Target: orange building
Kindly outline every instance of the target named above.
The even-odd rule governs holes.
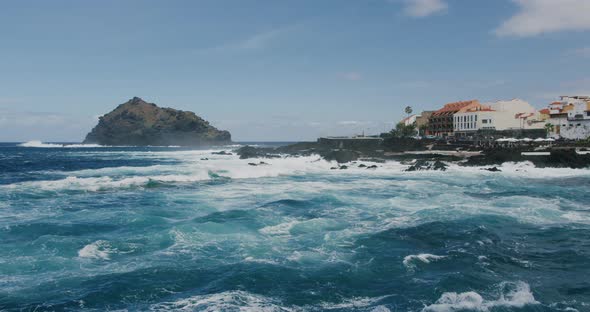
[[[458,112],[462,110],[467,110],[473,108],[477,108],[482,106],[478,100],[470,100],[468,101],[462,101],[445,104],[442,108],[436,111],[431,115],[429,119],[428,134],[442,137],[449,136],[453,135],[454,126],[454,122],[453,115]]]

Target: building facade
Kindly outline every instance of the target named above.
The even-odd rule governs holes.
[[[420,113],[420,114],[416,119],[416,127],[418,130],[420,135],[426,134],[423,132],[428,129],[429,120],[432,115],[435,111],[424,111]]]
[[[448,137],[454,135],[454,115],[463,109],[468,109],[477,107],[482,106],[478,100],[471,100],[469,101],[463,101],[445,104],[442,108],[434,112],[430,117],[428,123],[428,134],[437,136],[442,137]]]
[[[435,111],[424,111],[419,114],[409,116],[401,120],[400,122],[406,126],[414,125],[416,127],[416,131],[418,135],[423,135],[428,126],[429,120],[429,119],[434,112]]]
[[[455,135],[460,137],[465,136],[471,136],[480,131],[488,132],[497,131],[543,129],[544,123],[539,114],[534,107],[527,102],[519,99],[512,99],[514,100],[492,102],[484,105],[465,107],[454,114],[453,118]]]
[[[590,97],[586,96],[560,96],[560,100],[554,102],[549,105],[549,116],[548,123],[552,125],[552,130],[549,135],[552,137],[557,138],[573,139],[574,140],[590,138]]]

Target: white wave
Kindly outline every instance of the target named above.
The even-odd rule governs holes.
[[[62,144],[51,144],[40,142],[42,141],[32,140],[34,141],[23,142],[25,143],[18,144],[18,146],[23,147],[40,147],[38,148],[44,147],[48,148],[55,147],[62,147]]]
[[[245,260],[243,261],[247,262],[260,263],[273,265],[277,265],[279,264],[277,261],[269,259],[260,259],[250,256],[243,259]]]
[[[486,312],[495,307],[511,307],[520,308],[527,305],[538,304],[533,295],[528,284],[523,282],[512,283],[504,282],[499,285],[501,293],[498,299],[492,300],[486,300],[479,294],[473,291],[461,293],[449,292],[445,293],[433,304],[425,307],[422,312],[450,312],[467,310],[472,311],[479,311]]]
[[[403,261],[403,264],[407,269],[412,270],[416,268],[417,266],[416,262],[421,262],[426,264],[446,258],[446,256],[442,256],[430,254],[426,254],[410,255],[406,256]]]
[[[272,226],[267,226],[258,230],[262,234],[271,235],[275,235],[279,236],[284,235],[289,235],[292,228],[303,221],[294,220],[282,223]]]
[[[243,291],[227,291],[221,293],[195,296],[171,302],[158,303],[151,306],[149,310],[156,311],[201,311],[205,312],[222,311],[241,311],[245,312],[254,311],[270,312],[281,311],[296,311],[300,309],[290,308],[281,306],[279,301],[264,296],[258,295]]]
[[[208,161],[201,161],[202,152],[192,154],[190,158],[184,157],[185,162],[180,165],[155,167],[156,166],[134,168],[126,166],[122,167],[85,170],[68,173],[72,175],[60,180],[25,182],[6,185],[0,188],[26,188],[46,190],[60,190],[64,189],[98,191],[107,189],[126,188],[145,185],[151,181],[171,183],[188,183],[212,179],[218,177],[236,179],[243,179],[269,177],[275,177],[283,175],[294,175],[325,171],[331,164],[327,162],[316,162],[310,165],[310,159],[316,158],[285,158],[270,160],[264,160],[269,164],[253,166],[249,164],[255,162],[251,160],[241,160],[235,155],[228,159],[212,159]],[[108,176],[90,177],[80,177],[75,174],[83,176],[103,175],[108,173],[115,175],[125,174],[130,176],[121,178]],[[156,175],[142,175],[146,173],[151,173]],[[156,174],[160,172],[170,174]],[[190,160],[196,160],[193,164]]]
[[[154,311],[239,311],[248,312],[252,311],[273,312],[277,312],[314,311],[319,309],[324,310],[336,310],[365,309],[370,308],[380,301],[390,296],[384,296],[372,298],[355,298],[345,299],[339,303],[331,303],[323,302],[316,306],[286,306],[282,304],[280,300],[243,291],[238,290],[236,291],[227,291],[219,293],[206,295],[199,295],[181,299],[175,301],[159,303],[150,306],[149,310]],[[376,312],[387,312],[391,311],[382,304],[373,308],[371,311]]]
[[[358,297],[346,299],[339,303],[321,303],[320,307],[325,310],[344,310],[364,308],[370,307],[390,296],[383,296],[374,298],[366,297]],[[390,310],[383,306],[377,306],[371,311],[380,312],[385,312]]]
[[[18,145],[18,146],[23,147],[46,148],[89,148],[104,147],[104,146],[96,144],[70,144],[64,143],[66,144],[47,143],[37,140],[34,140],[26,142],[19,144]]]
[[[535,178],[539,179],[546,178],[572,177],[575,176],[586,176],[590,175],[590,169],[588,168],[583,169],[561,168],[542,168],[536,167],[531,161],[525,161],[523,162],[506,162],[498,166],[495,166],[501,170],[500,172],[490,172],[482,169],[490,168],[494,166],[482,166],[470,167],[461,166],[455,163],[450,163],[449,169],[446,173],[458,172],[488,176],[507,176],[512,177]]]
[[[201,181],[210,179],[209,173],[204,172],[199,175],[169,175],[147,176],[137,176],[119,179],[112,178],[108,176],[83,178],[72,176],[59,180],[26,182],[4,186],[1,188],[16,188],[23,187],[36,190],[53,191],[65,190],[100,191],[112,189],[116,189],[145,186],[152,182],[175,183],[187,183]]]
[[[110,255],[116,251],[112,247],[108,241],[100,240],[92,243],[85,246],[78,251],[78,256],[81,258],[99,259],[106,260],[110,260]]]

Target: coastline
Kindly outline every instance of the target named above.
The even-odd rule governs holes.
[[[498,166],[508,162],[518,163],[523,162],[529,162],[540,168],[570,168],[575,169],[590,168],[590,155],[586,147],[568,146],[546,146],[542,147],[536,146],[504,147],[479,149],[475,146],[469,146],[465,149],[448,150],[440,149],[433,149],[433,145],[421,144],[419,149],[388,148],[387,141],[376,148],[372,147],[360,146],[356,148],[334,148],[324,145],[319,142],[302,142],[280,147],[261,147],[245,146],[234,150],[242,159],[261,158],[275,158],[285,155],[294,157],[316,155],[327,161],[335,161],[341,165],[360,160],[379,162],[393,160],[413,166],[418,165],[425,168],[419,170],[429,170],[428,163],[443,162],[447,165],[452,164],[469,167],[482,166]]]

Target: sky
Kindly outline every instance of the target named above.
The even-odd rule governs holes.
[[[448,102],[477,99],[483,102],[503,99],[522,98],[540,109],[561,94],[590,95],[590,0],[193,0],[189,1],[113,0],[89,1],[1,0],[0,5],[0,141],[13,142],[36,140],[59,142],[80,142],[100,117],[135,96],[162,106],[193,111],[219,128],[231,131],[234,141],[287,141],[310,140],[327,135],[373,134],[388,131],[405,115],[404,108],[411,105],[415,112],[436,109]]]

